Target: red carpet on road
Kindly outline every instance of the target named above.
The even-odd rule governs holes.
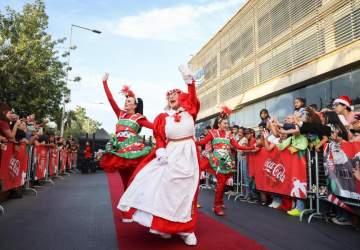
[[[228,250],[251,249],[253,250],[266,249],[265,247],[248,238],[243,236],[227,226],[200,212],[199,215],[196,231],[196,235],[198,240],[198,245],[195,247],[191,247],[184,245],[183,241],[178,236],[173,236],[172,239],[163,239],[158,236],[149,233],[148,228],[141,226],[136,223],[121,223],[121,212],[116,208],[121,195],[123,192],[123,188],[120,176],[118,173],[107,174],[108,179],[114,217],[119,249],[124,250],[139,250],[152,249],[156,250],[163,249],[170,249],[174,250],[187,249],[220,250]]]

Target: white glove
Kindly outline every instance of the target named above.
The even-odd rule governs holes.
[[[168,159],[167,157],[165,148],[160,148],[156,150],[156,158],[160,165],[164,165],[168,163]]]
[[[232,177],[230,178],[226,181],[226,185],[231,186],[233,186],[233,178]]]
[[[180,67],[179,65],[179,70],[181,73],[185,83],[187,84],[191,84],[193,82],[194,78],[193,73],[188,66],[189,65],[181,65]]]
[[[105,73],[102,79],[103,82],[107,82],[107,81],[109,77],[109,73]]]

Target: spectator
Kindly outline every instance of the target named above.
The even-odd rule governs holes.
[[[314,110],[312,111],[318,112],[318,108],[317,104],[311,104],[308,106]]]
[[[280,137],[276,137],[272,134],[267,131],[268,130],[263,130],[262,135],[264,139],[264,147],[267,151],[271,151],[280,143],[287,138],[287,135],[285,134],[280,134]],[[279,195],[274,195],[276,194],[272,195],[272,203],[268,205],[271,208],[277,209],[281,206],[282,202],[282,197]]]
[[[86,142],[84,153],[84,164],[82,168],[82,173],[88,173],[90,167],[91,170],[92,169],[91,162],[92,154],[91,145],[90,147],[90,143],[91,142],[87,141]]]
[[[248,186],[249,185],[248,170],[247,172],[248,167],[247,162],[247,154],[243,151],[237,151],[237,157],[238,161],[237,163],[239,167],[239,171],[240,170],[243,177],[243,180],[245,184],[245,194],[244,199],[246,200],[250,200],[250,190]],[[236,139],[239,145],[244,146],[248,146],[248,140],[245,136],[245,128],[241,127],[240,129],[239,127],[238,133]]]
[[[256,195],[253,191],[252,185],[253,183],[249,175],[249,172],[247,162],[247,158],[245,163],[242,167],[242,173],[245,191],[245,195],[243,199],[248,202],[253,203],[255,202]],[[254,132],[253,130],[248,128],[244,128],[243,130],[247,142],[247,146],[251,146],[256,145],[256,140],[254,136]],[[247,157],[247,153],[244,152],[245,156],[246,157]]]
[[[236,140],[237,135],[238,137],[239,126],[237,125],[233,125],[231,129],[232,134]]]
[[[1,103],[0,106],[0,135],[4,137],[8,140],[11,141],[15,141],[15,138],[18,126],[20,125],[20,121],[17,116],[14,115],[9,105],[5,103]],[[10,125],[15,119],[15,122],[12,129],[11,129]]]
[[[306,109],[307,115],[305,121],[303,121],[300,119],[295,119],[296,124],[294,129],[290,129],[286,130],[284,129],[280,129],[280,133],[289,135],[290,134],[314,134],[318,136],[321,142],[317,144],[315,148],[318,151],[320,151],[321,147],[326,143],[331,135],[331,128],[328,126],[323,125],[321,120],[320,118],[311,108],[307,107]]]
[[[350,130],[351,129],[360,129],[360,113],[353,112],[352,107],[352,100],[347,96],[341,96],[334,100],[333,104],[334,110],[340,117],[344,126],[348,129],[349,129],[349,138],[352,139],[353,135]],[[341,119],[341,116],[345,117],[343,118],[345,119]]]
[[[306,118],[306,114],[307,115],[305,108],[306,104],[306,102],[305,98],[299,97],[297,97],[294,102],[294,116],[300,118],[303,122]]]
[[[326,111],[328,112],[324,112],[322,116],[322,121],[323,125],[326,125],[330,127],[332,129],[330,130],[336,131],[337,135],[338,136],[347,141],[349,140],[348,132],[346,128],[340,120],[338,115],[333,111]]]
[[[203,134],[206,136],[211,129],[212,129],[211,126],[206,126],[206,128],[204,130]]]
[[[347,96],[341,96],[334,100],[333,105],[334,111],[339,115],[343,115],[346,121],[346,125],[345,123],[344,125],[350,128],[356,123],[360,121],[356,118],[358,114],[352,111],[352,103],[351,99]]]
[[[270,116],[267,109],[262,109],[260,112],[260,117],[261,121],[258,126],[262,128],[267,128],[267,125],[271,117]]]

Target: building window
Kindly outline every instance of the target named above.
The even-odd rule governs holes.
[[[280,3],[275,6],[271,11],[271,18],[272,34],[272,38],[276,37],[281,33],[290,27],[289,3],[289,1],[287,0],[281,0]]]
[[[317,8],[321,6],[322,4],[322,0],[292,0],[290,1],[291,7],[291,18],[292,24],[293,24],[305,17]]]
[[[246,30],[246,31],[242,33],[241,38],[241,43],[242,57],[245,58],[251,54],[253,53],[253,27],[251,27]]]
[[[223,49],[220,54],[220,65],[221,69],[220,70],[222,71],[229,68],[230,66],[230,51],[228,46],[227,48]]]
[[[336,47],[340,47],[348,43],[352,40],[352,27],[351,14],[349,14],[341,18],[335,22],[335,41]]]
[[[259,72],[260,82],[263,82],[270,79],[272,76],[271,59],[271,58],[266,61],[260,64],[259,68]]]
[[[272,71],[273,76],[275,76],[283,73],[291,69],[292,64],[291,59],[291,49],[289,48],[273,56],[272,61],[272,67],[273,73]]]
[[[209,94],[206,95],[200,100],[201,104],[201,109],[205,110],[210,108],[216,106],[217,102],[217,91],[214,91]]]
[[[225,101],[241,94],[242,93],[241,82],[241,77],[236,77],[224,85],[220,88],[220,102],[224,102]]]
[[[254,70],[252,69],[245,72],[241,75],[242,88],[242,92],[244,92],[246,91],[255,85],[254,72]]]
[[[260,47],[271,41],[271,18],[270,13],[267,13],[258,20],[258,46]]]
[[[204,70],[204,75],[205,73],[204,80],[206,81],[215,78],[217,75],[217,57],[215,57],[211,60],[205,65]]]
[[[360,38],[360,8],[358,9],[356,9],[353,13],[353,27],[354,25],[353,29],[354,37],[356,39]]]
[[[295,67],[311,60],[324,53],[325,53],[324,34],[323,30],[321,30],[321,31],[313,33],[313,34],[301,40],[294,45],[293,59],[294,65]]]
[[[241,50],[240,37],[239,37],[233,41],[230,46],[230,56],[231,64],[235,64],[240,58],[241,54]]]

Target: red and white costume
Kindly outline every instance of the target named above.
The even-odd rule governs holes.
[[[196,205],[199,177],[199,171],[198,154],[194,139],[195,130],[194,125],[200,105],[196,95],[195,83],[193,80],[188,86],[188,93],[180,93],[179,98],[180,108],[176,111],[172,110],[168,112],[159,114],[154,122],[154,136],[156,140],[156,159],[154,151],[136,170],[134,178],[126,191],[121,198],[118,207],[122,211],[127,213],[127,218],[132,219],[140,224],[150,228],[150,232],[161,233],[194,233],[197,216],[197,209]],[[158,155],[166,155],[168,161],[162,162]]]

